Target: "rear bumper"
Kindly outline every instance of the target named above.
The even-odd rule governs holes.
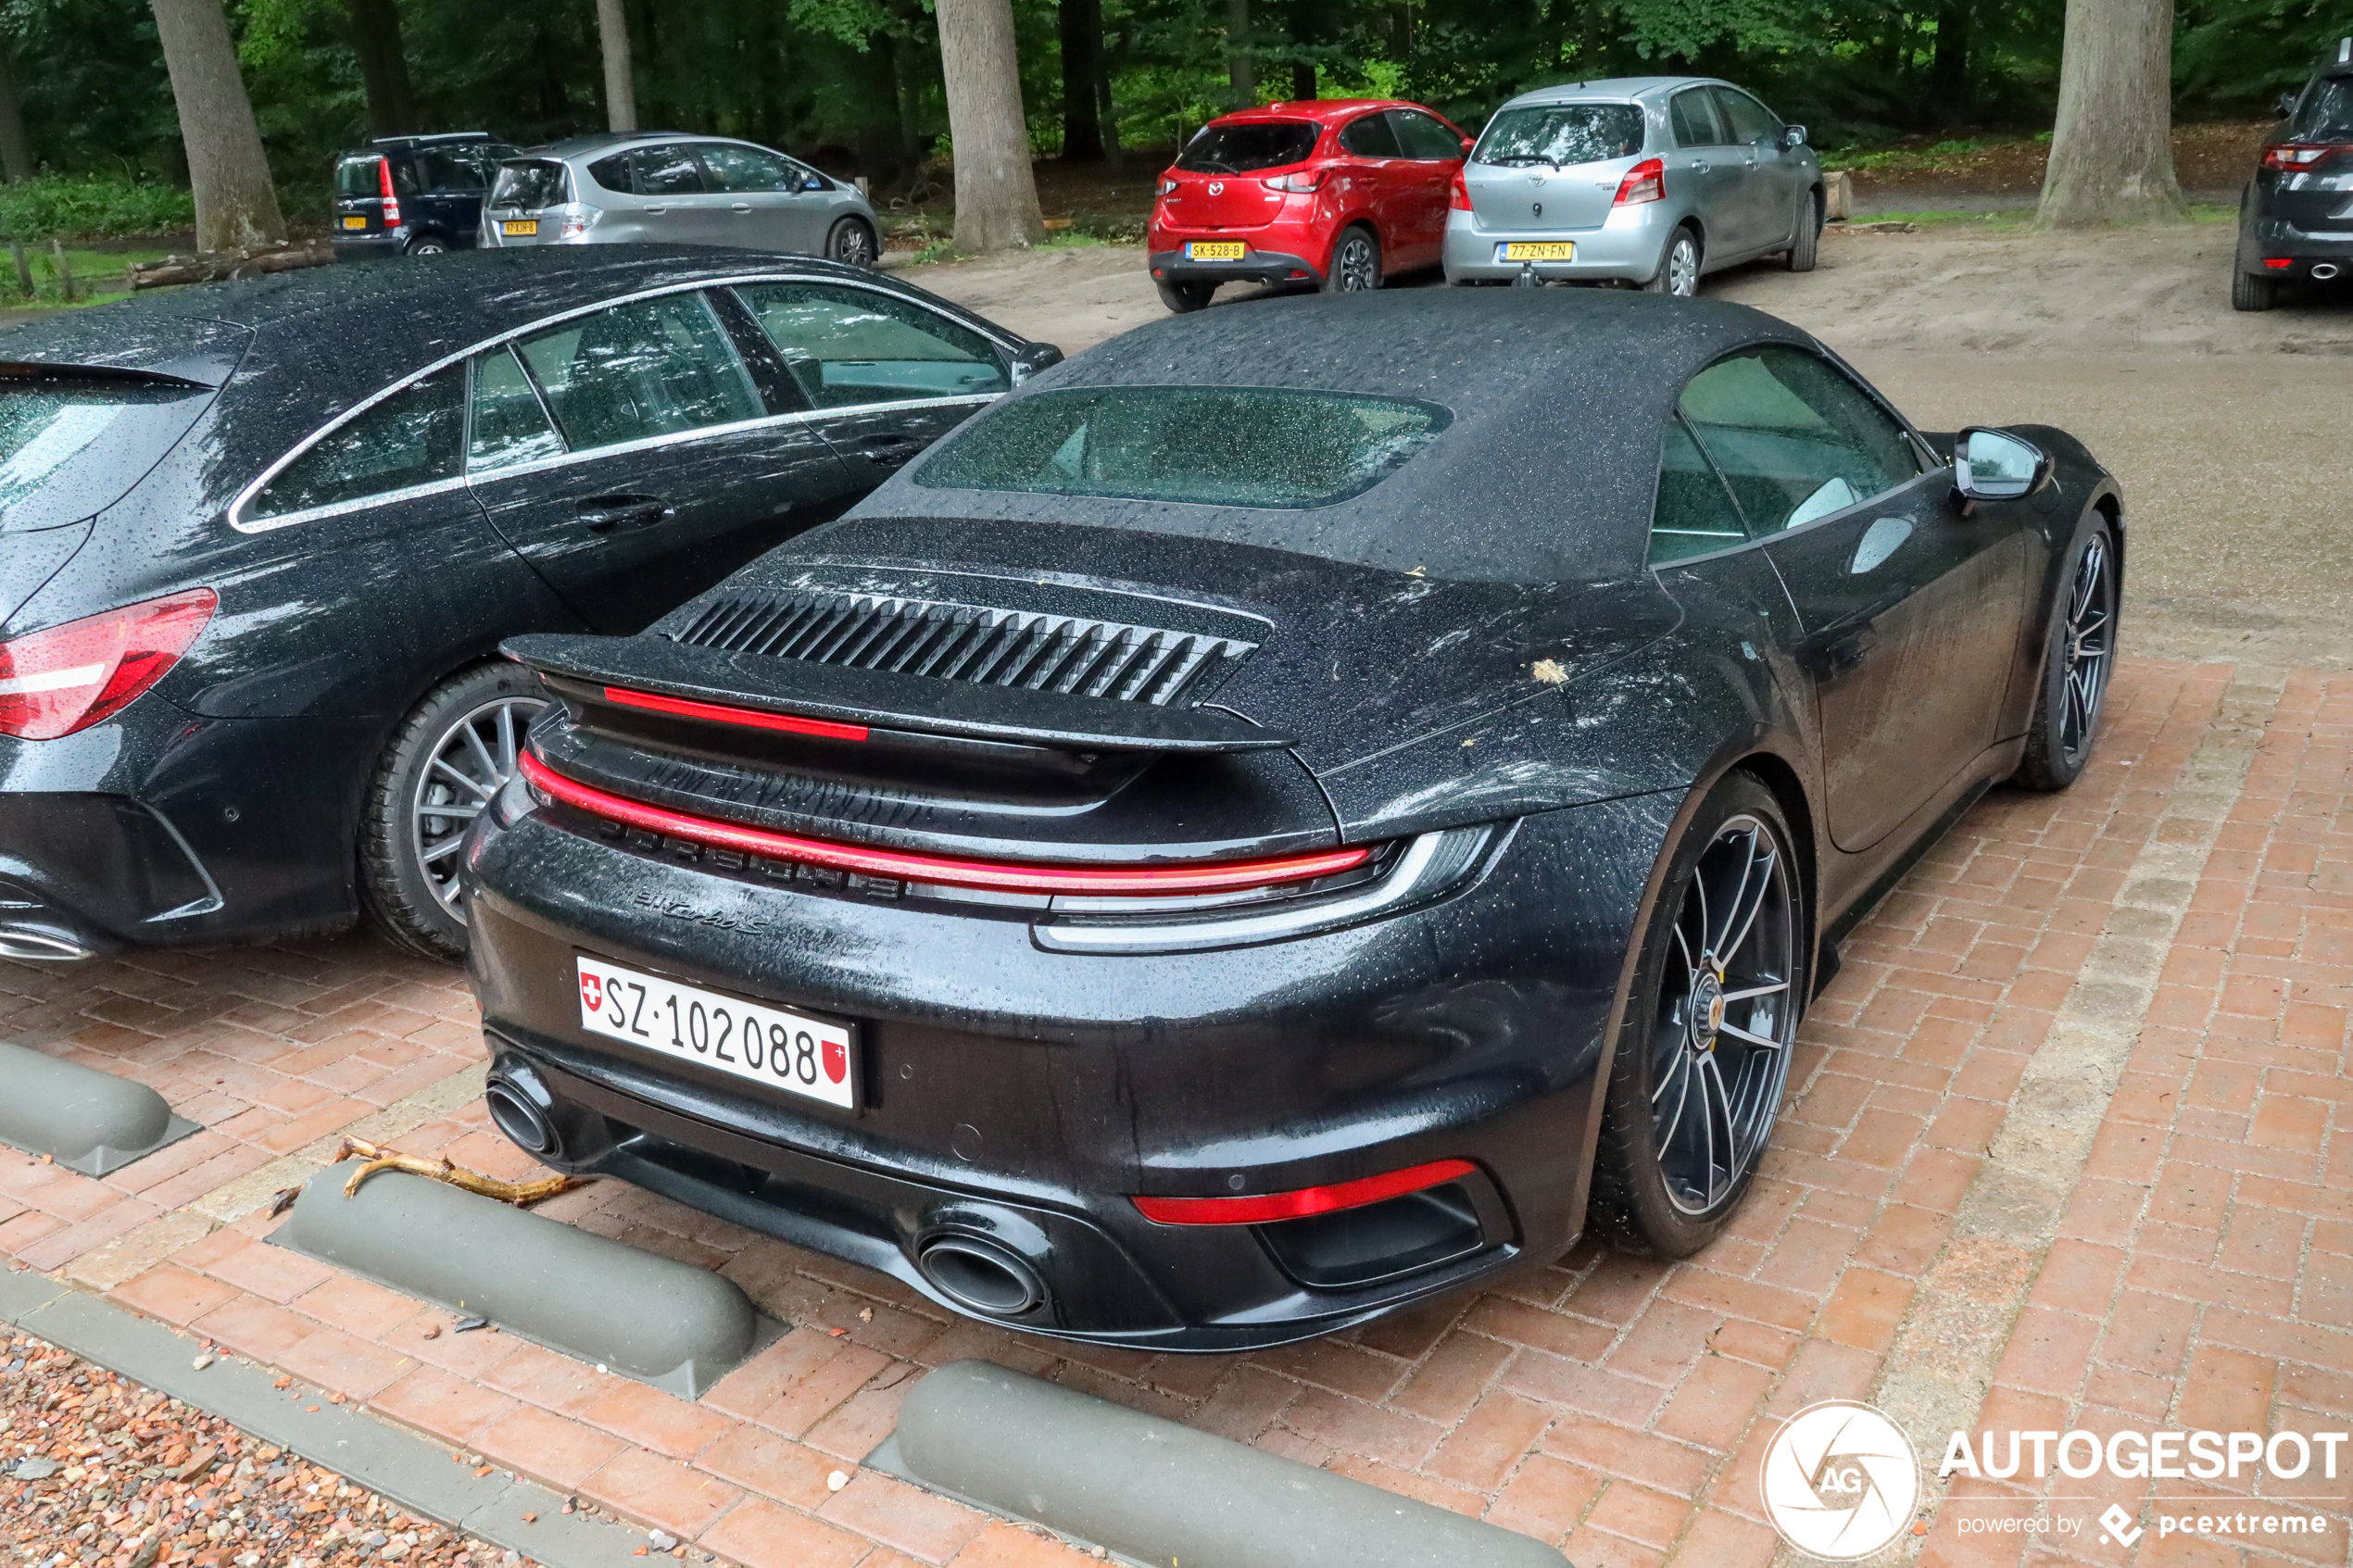
[[[2353,231],[2308,231],[2280,219],[2259,219],[2243,229],[2238,251],[2239,264],[2246,270],[2290,280],[2312,277],[2315,265],[2338,269],[2331,277],[2353,273]],[[2294,264],[2283,270],[2263,267],[2266,259],[2287,259]]]
[[[1000,917],[914,898],[784,887],[605,840],[543,809],[502,832],[485,812],[468,845],[473,974],[501,1074],[530,1075],[563,1143],[552,1162],[621,1176],[753,1228],[886,1273],[952,1311],[987,1317],[941,1290],[917,1261],[943,1235],[979,1236],[1017,1254],[1045,1283],[1037,1307],[995,1320],[1037,1333],[1156,1349],[1236,1350],[1328,1333],[1566,1248],[1580,1223],[1602,1042],[1640,884],[1604,895],[1627,908],[1565,909],[1557,893],[1622,846],[1628,826],[1611,809],[1529,819],[1478,881],[1440,903],[1369,925],[1239,949],[1139,957],[1047,952],[1016,910]],[[866,1105],[845,1113],[583,1032],[573,955],[582,951],[705,986],[854,1022]],[[1455,1239],[1401,1244],[1266,1225],[1173,1225],[1145,1221],[1129,1196],[1206,1197],[1288,1192],[1453,1159],[1478,1168],[1442,1194],[1463,1225]],[[1427,1215],[1365,1211],[1406,1235]],[[1357,1248],[1344,1270],[1319,1261]]]
[[[1508,282],[1520,276],[1524,266],[1541,281],[1644,282],[1656,274],[1668,238],[1684,215],[1672,202],[1655,202],[1614,209],[1600,227],[1571,231],[1522,231],[1488,227],[1473,213],[1455,208],[1449,213],[1443,248],[1444,271],[1449,282]],[[1566,240],[1575,244],[1575,258],[1567,262],[1507,263],[1498,259],[1502,245],[1516,241],[1554,242]]]
[[[404,253],[409,237],[408,231],[403,229],[366,232],[335,232],[332,240],[332,248],[338,260],[355,260],[400,256]]]
[[[1269,283],[1287,282],[1323,282],[1323,270],[1299,253],[1252,247],[1240,261],[1197,261],[1186,259],[1181,243],[1170,248],[1149,253],[1150,274],[1157,281],[1176,282],[1252,282]]]

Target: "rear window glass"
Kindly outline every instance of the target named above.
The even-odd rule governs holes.
[[[1504,166],[1546,165],[1560,167],[1633,157],[1642,149],[1644,116],[1634,105],[1581,103],[1507,108],[1496,115],[1481,135],[1470,158],[1477,163]]]
[[[56,525],[90,516],[119,497],[182,433],[210,393],[206,389],[131,382],[44,382],[30,385],[0,386],[0,531],[20,531]]]
[[[1175,162],[1176,168],[1194,172],[1239,173],[1302,163],[1312,154],[1320,129],[1316,124],[1303,121],[1262,121],[1204,127],[1185,147]]]
[[[337,196],[346,199],[370,198],[381,194],[380,157],[370,157],[341,159],[335,169],[335,186]]]
[[[2293,123],[2296,137],[2313,141],[2353,141],[2353,78],[2323,78],[2315,80],[2305,92]]]
[[[949,440],[917,472],[916,483],[931,487],[986,489],[1233,507],[1297,508],[1328,505],[1369,490],[1430,444],[1452,420],[1446,409],[1426,402],[1294,389],[1181,386],[1081,388],[1043,392],[1014,403]]]
[[[438,191],[480,191],[487,188],[489,181],[485,176],[484,161],[475,154],[425,148],[415,155],[421,179],[424,189]]]
[[[560,205],[567,200],[564,165],[555,160],[513,160],[501,166],[491,199],[493,207],[535,210]]]

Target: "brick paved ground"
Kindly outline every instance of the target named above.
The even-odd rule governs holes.
[[[1585,1248],[1499,1290],[1270,1355],[1185,1359],[1073,1350],[952,1320],[898,1286],[608,1182],[557,1199],[540,1211],[725,1273],[794,1329],[694,1405],[494,1334],[422,1336],[445,1313],[271,1247],[262,1205],[354,1131],[507,1175],[531,1164],[490,1129],[476,1096],[482,1051],[462,983],[359,938],[293,947],[155,956],[63,970],[0,964],[0,1034],[155,1084],[208,1131],[101,1182],[0,1154],[0,1249],[365,1402],[390,1416],[749,1565],[1040,1564],[1089,1560],[871,1472],[825,1489],[886,1434],[904,1387],[924,1366],[980,1355],[1560,1543],[1582,1568],[1677,1562],[1730,1568],[1774,1559],[1754,1478],[1778,1420],[1819,1398],[1867,1397],[1924,1423],[2104,1432],[2126,1425],[2336,1431],[2353,1424],[2353,1215],[2338,1130],[2353,1119],[2343,1059],[2353,950],[2353,821],[2347,801],[2353,680],[2133,661],[2119,672],[2095,766],[2068,795],[1989,797],[1869,920],[1806,1024],[1776,1148],[1734,1230],[1693,1262],[1667,1268]],[[2308,1481],[2262,1490],[2320,1496],[2328,1533],[2296,1543],[2102,1542],[1962,1536],[1961,1520],[2016,1511],[2017,1482],[1933,1486],[1923,1562],[2347,1562],[2347,1484]],[[2041,1482],[2045,1511],[2085,1518],[2131,1494]]]

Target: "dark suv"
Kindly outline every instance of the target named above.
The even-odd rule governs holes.
[[[2232,292],[2233,306],[2239,310],[2266,310],[2276,303],[2282,283],[2308,280],[2324,282],[2353,271],[2353,37],[2347,37],[2299,94],[2283,95],[2278,107],[2284,123],[2267,139],[2255,174],[2243,196]]]
[[[482,203],[496,180],[500,160],[514,156],[516,148],[478,132],[384,138],[338,159],[334,174],[335,250],[345,259],[396,255],[427,256],[476,245]]]

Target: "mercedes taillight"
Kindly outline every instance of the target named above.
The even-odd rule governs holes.
[[[0,643],[0,734],[29,740],[51,740],[88,728],[120,711],[162,678],[187,650],[216,611],[218,599],[212,588],[196,588],[90,616]]]

